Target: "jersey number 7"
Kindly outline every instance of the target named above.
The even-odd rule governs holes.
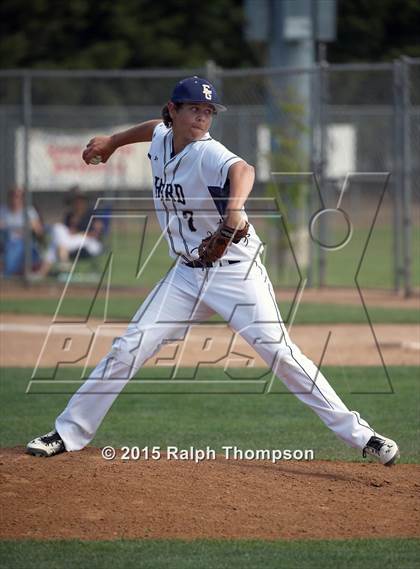
[[[191,231],[193,232],[197,231],[194,225],[193,220],[193,211],[189,210],[183,210],[183,215],[184,219],[187,219],[188,226]]]

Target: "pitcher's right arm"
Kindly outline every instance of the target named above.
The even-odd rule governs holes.
[[[110,157],[119,147],[134,143],[151,141],[154,129],[163,120],[159,119],[154,119],[142,123],[127,130],[119,132],[109,136],[97,136],[89,141],[82,155],[83,160],[88,164],[97,157],[100,157],[100,162],[105,163]]]

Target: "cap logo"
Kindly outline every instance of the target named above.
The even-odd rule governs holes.
[[[207,84],[203,84],[202,86],[204,95],[207,100],[212,100],[212,93],[211,86]]]

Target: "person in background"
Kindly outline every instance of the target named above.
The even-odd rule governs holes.
[[[22,274],[24,270],[25,248],[25,222],[24,193],[21,188],[15,187],[8,192],[7,199],[7,205],[0,208],[0,228],[3,248],[3,274],[6,277]],[[39,250],[39,245],[42,241],[44,237],[44,228],[39,215],[34,207],[30,206],[28,209],[28,218],[31,230],[31,270],[35,271],[41,266],[41,256]]]
[[[89,207],[88,199],[85,193],[84,194],[77,185],[70,189],[66,202],[71,207],[65,215],[62,223],[57,223],[52,226],[50,244],[40,273],[46,276],[50,270],[53,264],[58,263],[61,270],[68,270],[70,261],[81,249],[81,256],[86,257],[90,257],[99,255],[103,249],[101,238],[103,231],[103,225],[101,221],[96,219],[91,221],[92,211]]]

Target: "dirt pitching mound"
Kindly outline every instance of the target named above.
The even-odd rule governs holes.
[[[64,539],[105,540],[121,538],[222,538],[291,539],[411,537],[420,535],[419,479],[420,466],[403,464],[389,469],[377,464],[318,461],[302,462],[294,461],[284,462],[226,460],[223,456],[201,462],[168,460],[167,455],[156,461],[122,461],[120,455],[112,462],[103,460],[100,449],[90,448],[78,453],[67,453],[48,459],[25,456],[23,447],[0,450],[1,496],[1,539]]]

